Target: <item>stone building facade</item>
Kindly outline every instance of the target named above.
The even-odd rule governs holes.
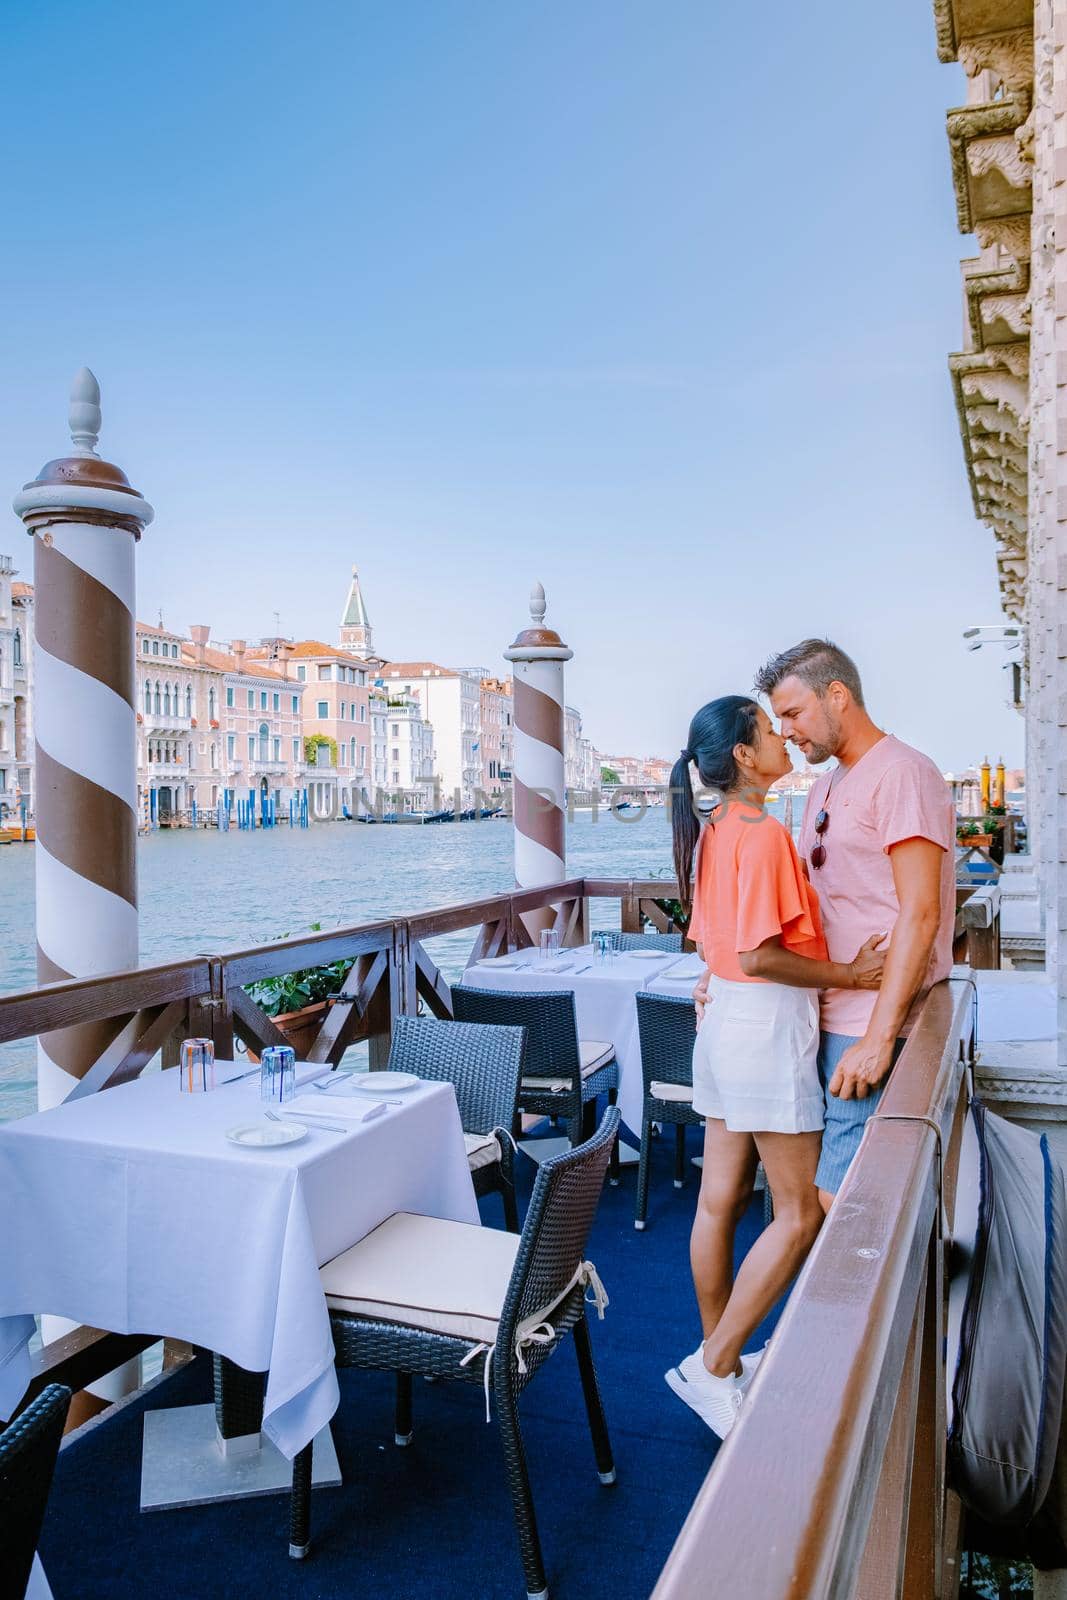
[[[27,816],[33,815],[32,628],[33,589],[30,585],[17,581],[11,556],[0,555],[0,825],[19,822],[24,804]]]

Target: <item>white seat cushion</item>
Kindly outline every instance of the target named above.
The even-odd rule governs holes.
[[[614,1046],[611,1042],[599,1041],[579,1041],[580,1064],[581,1074],[584,1079],[614,1059]],[[524,1077],[521,1081],[522,1088],[544,1092],[561,1093],[570,1087],[568,1080],[560,1078],[542,1077]]]
[[[651,1096],[664,1101],[691,1102],[693,1097],[693,1086],[653,1080],[650,1085]]]
[[[463,1134],[470,1171],[474,1171],[500,1161],[501,1155],[499,1143],[493,1135]]]
[[[582,1076],[587,1077],[594,1071],[607,1064],[614,1059],[615,1052],[613,1043],[609,1041],[581,1040],[579,1046]]]
[[[320,1277],[329,1307],[361,1316],[415,1327],[467,1340],[493,1343],[520,1239],[518,1235],[490,1228],[405,1213],[394,1213],[362,1240],[320,1268]]]

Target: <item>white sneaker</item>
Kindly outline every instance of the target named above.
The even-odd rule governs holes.
[[[743,1394],[734,1375],[722,1379],[708,1373],[701,1361],[701,1372],[687,1377],[680,1367],[674,1367],[665,1374],[666,1381],[674,1393],[697,1413],[720,1439],[725,1439],[736,1422],[743,1400]]]
[[[748,1387],[767,1349],[766,1344],[755,1352],[742,1354],[741,1359],[742,1371],[736,1380],[742,1392]],[[701,1343],[692,1354],[683,1359],[678,1365],[678,1369],[687,1381],[698,1378],[706,1372],[703,1360],[703,1343]]]
[[[742,1373],[738,1381],[741,1391],[746,1390],[759,1366],[768,1348],[766,1343],[758,1351],[741,1355]]]

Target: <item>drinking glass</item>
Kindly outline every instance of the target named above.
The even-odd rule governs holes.
[[[611,936],[606,930],[597,930],[592,934],[593,957],[594,963],[598,965],[609,964],[612,952]]]
[[[214,1046],[211,1039],[197,1037],[183,1040],[180,1047],[179,1086],[183,1092],[205,1092],[215,1088],[215,1063]]]
[[[260,1087],[260,1100],[281,1104],[293,1100],[295,1093],[295,1052],[291,1046],[271,1046],[264,1049],[261,1060]]]
[[[550,961],[558,955],[559,949],[559,932],[555,929],[543,929],[540,934],[540,940],[539,953],[541,961]]]

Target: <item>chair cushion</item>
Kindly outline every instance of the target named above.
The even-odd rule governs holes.
[[[611,1042],[599,1041],[579,1041],[580,1066],[582,1078],[587,1078],[593,1073],[613,1060],[615,1056],[615,1048]],[[521,1081],[521,1088],[541,1092],[561,1093],[571,1087],[568,1079],[556,1077],[524,1077]]]
[[[520,1239],[518,1235],[490,1228],[406,1213],[395,1213],[359,1242],[320,1268],[320,1277],[329,1308],[362,1317],[398,1323],[467,1340],[493,1342]]]
[[[471,1134],[463,1134],[470,1171],[474,1171],[501,1161],[501,1152],[499,1143],[493,1135]]]
[[[580,1040],[579,1047],[582,1076],[586,1077],[613,1060],[615,1055],[615,1047],[610,1041]]]
[[[665,1101],[692,1102],[694,1086],[653,1080],[650,1085],[650,1093],[654,1098]]]

